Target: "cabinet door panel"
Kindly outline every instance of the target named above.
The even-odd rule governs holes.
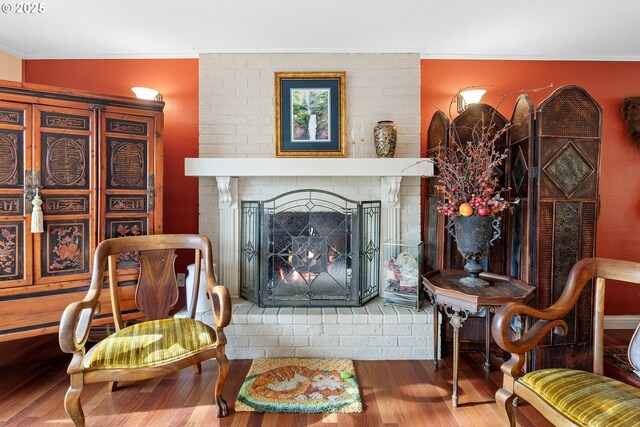
[[[29,210],[25,204],[25,170],[31,170],[31,145],[25,141],[30,141],[31,133],[31,106],[23,104],[7,102],[0,102],[0,289],[19,286],[30,285],[32,276],[32,268],[30,224],[30,203]]]
[[[106,111],[101,114],[102,129],[101,134],[102,143],[101,151],[103,158],[101,175],[104,189],[101,196],[101,222],[103,226],[100,235],[101,239],[154,233],[154,206],[155,188],[154,184],[156,163],[154,144],[156,136],[151,130],[155,128],[155,118]]]
[[[42,277],[53,277],[63,275],[67,275],[89,273],[89,267],[90,253],[89,244],[91,239],[88,233],[90,229],[89,220],[84,220],[57,221],[51,220],[46,221],[45,230],[42,237],[43,241],[43,247],[47,250],[41,252],[41,273]]]
[[[95,120],[93,111],[56,107],[36,106],[34,112],[36,151],[34,155],[36,167],[41,173],[41,196],[43,201],[44,233],[35,237],[35,274],[37,283],[45,283],[63,280],[77,280],[90,277],[91,257],[96,244],[97,228],[94,221],[96,209]]]

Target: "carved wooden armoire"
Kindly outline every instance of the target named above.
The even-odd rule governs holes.
[[[163,102],[140,100],[46,86],[0,81],[0,341],[48,333],[57,331],[62,311],[71,302],[83,299],[88,289],[95,247],[102,239],[130,235],[161,233],[162,227],[162,164]],[[125,311],[134,307],[135,276],[133,260],[119,259],[119,267],[132,267],[129,275],[123,274],[120,289]],[[42,199],[43,233],[31,233],[32,201],[36,193]],[[110,322],[110,305],[108,293],[103,292],[102,310],[98,317]]]
[[[503,220],[502,245],[492,248],[486,267],[493,272],[506,274],[523,280],[536,287],[535,303],[538,308],[548,307],[556,301],[564,288],[569,271],[577,260],[595,255],[595,251],[600,165],[601,123],[601,109],[585,90],[576,86],[565,86],[559,88],[541,103],[536,112],[527,95],[521,95],[516,101],[506,142],[509,148],[508,160],[503,171],[505,182],[510,189],[508,196],[511,201],[519,199],[519,204]],[[532,361],[534,367],[567,366],[589,370],[591,360],[591,342],[593,327],[591,320],[593,287],[586,285],[576,307],[565,319],[570,329],[566,337],[551,335],[536,348]],[[426,266],[431,269],[461,268],[462,260],[457,253],[454,241],[443,233],[445,218],[437,212],[438,195],[434,193],[433,186],[427,182],[424,221],[424,235],[428,242]],[[446,145],[449,122],[442,112],[435,112],[427,134],[427,148],[433,151],[439,145]],[[475,104],[454,120],[454,126],[470,126],[483,111],[485,115],[493,110],[490,106]],[[479,338],[484,338],[484,333],[470,330]]]

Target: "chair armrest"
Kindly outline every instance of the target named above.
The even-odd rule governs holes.
[[[59,331],[59,342],[61,350],[67,353],[74,353],[84,348],[89,335],[91,323],[94,315],[100,311],[100,304],[97,297],[92,299],[85,298],[85,300],[72,303],[67,306],[62,315]]]
[[[221,285],[217,285],[213,286],[209,286],[208,289],[212,306],[214,322],[217,329],[221,329],[229,325],[231,318],[231,307],[232,307],[230,295],[228,289]]]
[[[497,310],[492,327],[492,333],[497,344],[505,350],[513,354],[523,354],[535,347],[550,330],[563,336],[567,331],[567,324],[561,319],[572,309],[587,281],[594,277],[606,277],[621,266],[608,260],[593,258],[586,258],[575,264],[569,274],[566,285],[559,299],[550,307],[539,310],[522,304],[508,303]],[[517,314],[524,314],[539,320],[519,339],[512,342],[509,338],[509,325],[512,317]]]
[[[564,307],[553,305],[546,309],[538,310],[526,305],[512,302],[504,305],[498,309],[494,317],[492,328],[492,333],[495,341],[501,348],[511,353],[522,354],[526,353],[538,344],[550,330],[559,335],[565,335],[568,329],[566,322],[561,318],[570,310],[565,310]],[[511,341],[509,333],[511,319],[518,314],[526,315],[538,319],[524,334],[521,338]]]

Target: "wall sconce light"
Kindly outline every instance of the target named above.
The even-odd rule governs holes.
[[[131,89],[135,94],[138,99],[144,99],[149,100],[162,101],[162,95],[156,90],[150,88],[142,87],[132,87]]]
[[[487,91],[483,89],[474,89],[472,90],[467,90],[459,92],[457,99],[457,109],[458,113],[461,113],[467,109],[470,104],[474,104],[479,103],[482,97]]]

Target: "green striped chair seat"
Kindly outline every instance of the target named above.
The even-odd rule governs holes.
[[[578,425],[585,426],[640,426],[640,389],[631,386],[610,378],[588,372],[568,369],[542,369],[525,374],[518,381],[533,391],[567,418]]]
[[[214,344],[216,340],[216,334],[214,330],[200,321],[186,318],[170,318],[139,323],[122,329],[103,340],[88,352],[83,362],[85,369],[90,370],[149,367],[184,358]]]

